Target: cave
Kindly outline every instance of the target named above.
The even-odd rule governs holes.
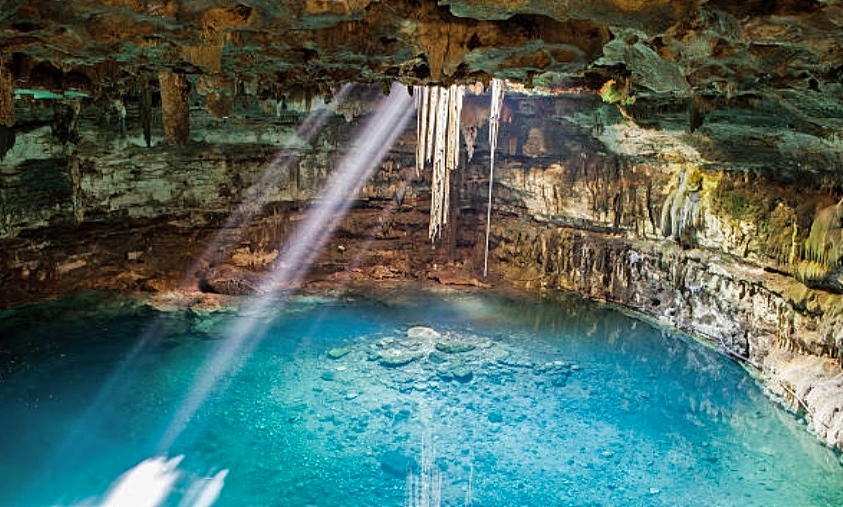
[[[358,506],[647,505],[835,506],[843,504],[843,26],[843,4],[836,0],[722,1],[349,0],[263,1],[250,0],[0,0],[0,429],[0,505],[209,505]]]

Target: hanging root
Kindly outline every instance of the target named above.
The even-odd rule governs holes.
[[[431,188],[431,198],[429,236],[432,241],[441,238],[442,226],[446,225],[449,212],[450,172],[458,167],[459,159],[459,131],[464,89],[463,85],[453,85],[447,88],[441,87],[415,87],[414,94],[418,111],[417,120],[417,138],[416,167],[418,175],[432,161],[433,170]]]

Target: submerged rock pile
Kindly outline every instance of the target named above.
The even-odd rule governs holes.
[[[375,363],[386,370],[386,375],[380,377],[380,382],[402,393],[417,391],[423,392],[446,389],[450,383],[465,384],[474,381],[501,384],[503,378],[517,373],[533,373],[536,383],[559,387],[564,386],[572,372],[579,370],[579,365],[558,361],[539,363],[518,355],[508,348],[488,338],[468,335],[443,334],[429,327],[410,327],[402,337],[383,337],[372,343],[334,348],[326,351],[326,357],[332,360],[338,360]],[[329,380],[334,380],[333,375],[329,375]]]

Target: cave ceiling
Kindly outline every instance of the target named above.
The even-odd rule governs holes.
[[[326,95],[343,82],[429,84],[486,82],[494,76],[523,84],[528,93],[598,93],[612,79],[625,97],[635,97],[626,112],[642,124],[705,134],[694,142],[710,161],[766,164],[762,151],[771,157],[800,152],[803,158],[794,167],[836,171],[843,117],[843,2],[802,0],[649,0],[569,0],[553,2],[536,0],[308,0],[295,2],[272,0],[0,0],[0,73],[0,111],[14,90],[77,91],[95,99],[138,94],[138,87],[164,72],[185,75],[205,93],[238,94],[244,90],[256,97],[283,97],[293,92]],[[12,124],[11,114],[3,122]]]

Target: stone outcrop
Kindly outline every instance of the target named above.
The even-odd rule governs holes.
[[[835,286],[839,271],[837,203],[829,205],[823,177],[786,182],[759,172],[739,176],[730,170],[715,168],[689,146],[660,145],[662,158],[640,159],[616,155],[624,149],[615,147],[614,154],[547,154],[509,164],[499,171],[498,207],[503,213],[493,223],[492,271],[507,281],[533,291],[570,290],[594,299],[615,303],[697,336],[758,372],[774,395],[810,421],[814,432],[832,445],[843,447],[842,335],[839,324],[843,318],[843,300]],[[810,279],[803,268],[806,262],[822,263],[822,272]],[[607,145],[614,142],[602,134]],[[629,120],[624,128],[635,128]]]

